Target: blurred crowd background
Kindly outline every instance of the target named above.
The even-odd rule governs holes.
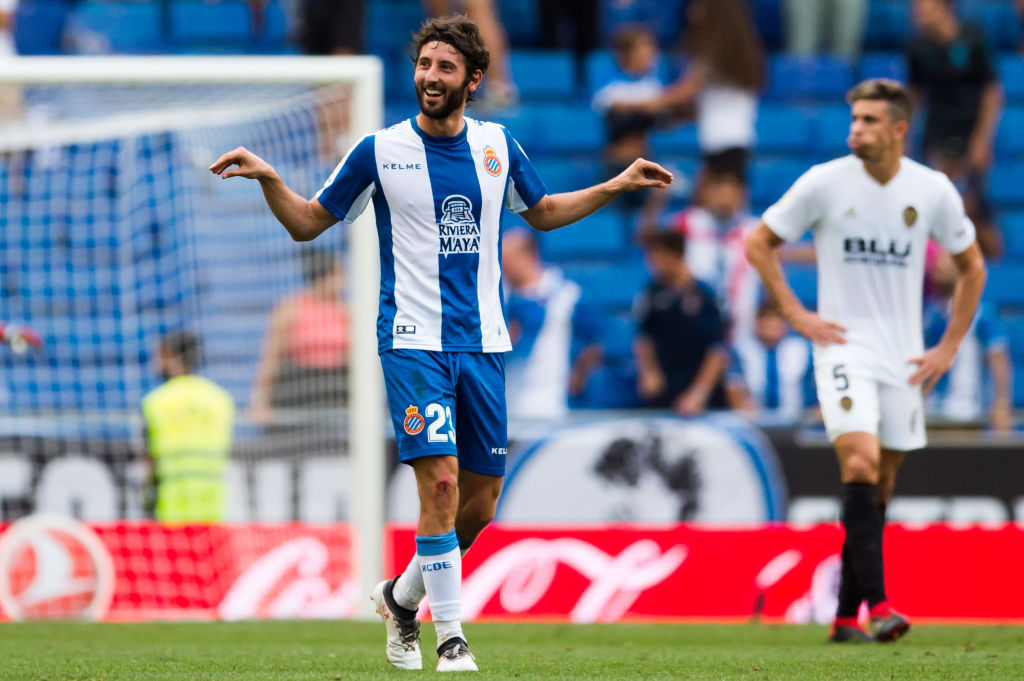
[[[738,409],[769,426],[815,418],[809,349],[767,300],[743,253],[743,236],[808,166],[846,153],[847,89],[865,77],[891,77],[912,86],[918,104],[909,155],[949,174],[961,191],[992,269],[984,302],[954,369],[929,399],[934,422],[1010,431],[1015,425],[1013,407],[1024,407],[1024,381],[1013,381],[1013,364],[1024,367],[1024,61],[1021,56],[1024,0],[373,0],[0,0],[0,52],[25,54],[376,54],[385,63],[386,121],[390,125],[417,113],[408,48],[411,34],[426,16],[460,10],[476,20],[494,54],[484,90],[467,115],[504,122],[530,156],[551,192],[574,190],[609,177],[639,155],[657,160],[677,176],[671,190],[621,199],[581,224],[549,234],[535,234],[507,215],[503,263],[514,350],[508,361],[510,413],[518,419],[554,419],[573,409],[658,408],[691,415],[714,409]],[[303,259],[308,287],[280,303],[262,345],[250,344],[250,379],[228,386],[239,406],[261,419],[274,403],[273,385],[282,371],[300,376],[304,369],[278,363],[292,327],[303,334],[303,314],[330,318],[327,345],[343,357],[348,323],[336,294],[345,277],[340,265],[309,250]],[[933,343],[947,320],[952,274],[948,256],[936,248],[928,253],[926,330]],[[787,247],[784,254],[790,282],[807,306],[815,305],[814,254],[809,241]],[[317,373],[345,373],[339,359],[314,360]]]

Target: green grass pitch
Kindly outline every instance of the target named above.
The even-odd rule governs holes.
[[[838,645],[825,643],[826,628],[814,626],[716,625],[583,625],[470,623],[466,629],[481,671],[473,679],[697,679],[765,681],[772,680],[978,680],[1024,679],[1024,627],[915,627],[905,639],[894,644]],[[428,643],[422,672],[398,672],[383,661],[383,627],[376,623],[348,622],[276,622],[101,624],[67,623],[0,624],[0,679],[26,681],[215,680],[219,681],[302,680],[342,681],[362,679],[418,678],[432,673],[436,656]],[[423,629],[425,642],[433,642],[432,626]]]

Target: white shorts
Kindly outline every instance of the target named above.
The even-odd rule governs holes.
[[[833,443],[839,435],[852,432],[866,432],[877,436],[881,448],[902,451],[921,449],[926,445],[923,396],[919,386],[897,386],[877,380],[869,370],[853,362],[829,361],[821,363],[815,362],[815,378],[817,393],[828,438]]]

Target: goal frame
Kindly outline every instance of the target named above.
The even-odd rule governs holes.
[[[12,57],[1,61],[0,85],[73,85],[77,84],[136,85],[206,84],[210,83],[351,85],[353,106],[350,113],[350,137],[354,140],[383,126],[383,63],[376,56],[63,56],[59,57]],[[351,522],[354,529],[360,592],[368,595],[383,574],[385,511],[385,399],[377,354],[376,325],[379,283],[379,256],[373,212],[371,205],[350,227],[348,252],[349,310],[352,328],[349,362],[350,397],[349,404],[349,452],[353,472]],[[373,615],[368,599],[360,598],[356,616],[367,619]],[[21,138],[7,142],[23,146],[48,142],[42,129],[38,140]],[[102,129],[105,123],[98,120],[92,129]]]

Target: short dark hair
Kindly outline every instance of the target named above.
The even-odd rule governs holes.
[[[780,307],[774,300],[769,298],[761,302],[756,311],[756,318],[760,319],[767,316],[777,316],[785,318]]]
[[[686,241],[684,236],[681,232],[673,230],[659,230],[653,232],[646,237],[644,241],[647,250],[658,250],[668,252],[682,257],[685,253]]]
[[[657,44],[657,40],[655,35],[651,29],[642,23],[628,23],[619,27],[612,35],[610,41],[612,51],[620,58],[635,49],[640,42],[646,39],[651,41]]]
[[[485,46],[476,23],[463,15],[450,15],[452,16],[437,17],[424,21],[417,33],[413,34],[413,45],[414,51],[412,57],[414,64],[418,59],[424,45],[434,42],[442,42],[452,46],[463,56],[467,67],[467,78],[478,70],[485,74],[490,64],[490,54]]]
[[[178,359],[182,364],[186,372],[192,373],[199,364],[200,352],[200,346],[199,339],[192,333],[185,331],[167,333],[161,340],[161,347],[164,352]]]
[[[846,100],[851,105],[860,100],[885,101],[889,103],[891,115],[894,120],[911,121],[913,105],[911,96],[907,88],[897,81],[885,78],[875,78],[862,81],[847,92]]]
[[[301,252],[301,258],[304,281],[308,284],[312,284],[332,274],[338,266],[338,261],[334,254],[330,251],[318,248],[307,248]]]

